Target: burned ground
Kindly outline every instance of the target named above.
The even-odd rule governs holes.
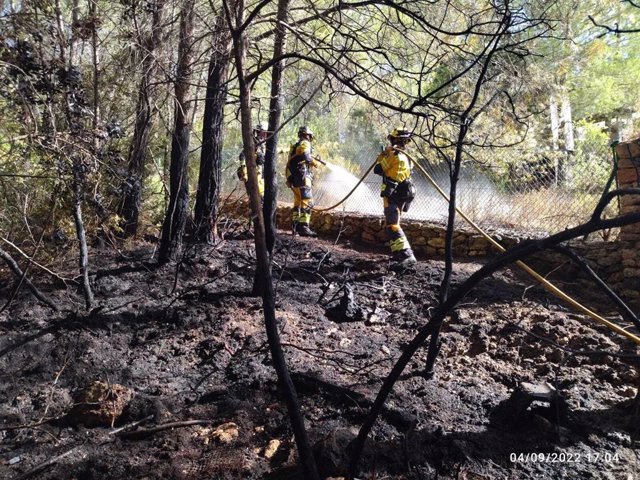
[[[65,311],[55,314],[23,292],[1,316],[0,363],[0,477],[55,479],[168,479],[297,478],[296,455],[286,411],[272,368],[263,326],[261,300],[250,295],[254,258],[252,240],[230,239],[217,246],[192,248],[180,265],[157,268],[149,262],[154,247],[143,244],[120,255],[108,250],[92,256],[93,279],[98,307],[88,314],[80,312],[81,298],[73,286],[53,285],[44,275],[36,282]],[[367,446],[361,478],[394,479],[627,479],[638,478],[638,363],[636,346],[564,307],[517,271],[506,271],[484,282],[472,292],[443,328],[443,342],[435,379],[422,377],[424,352],[418,354],[393,392]],[[389,275],[386,252],[354,250],[353,246],[283,236],[274,264],[278,319],[284,347],[323,475],[339,477],[349,445],[387,371],[434,307],[443,267],[442,262],[422,259],[414,274]],[[508,399],[523,382],[553,385],[566,401],[567,413],[537,401],[519,416],[509,409]],[[109,391],[100,427],[88,420],[79,392],[98,381]],[[358,321],[336,323],[337,315],[326,313],[343,295],[348,282],[360,311]],[[456,263],[455,285],[480,266],[478,262]],[[154,426],[202,419],[200,423],[153,431]],[[588,303],[602,302],[592,291],[574,287]],[[52,458],[56,461],[31,474],[30,470]],[[74,269],[70,261],[57,271]],[[127,404],[120,415],[118,403]],[[5,284],[4,300],[11,291]]]

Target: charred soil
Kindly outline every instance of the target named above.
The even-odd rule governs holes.
[[[56,313],[36,302],[25,289],[0,316],[0,478],[79,479],[174,479],[299,478],[291,429],[270,358],[264,330],[261,299],[250,296],[255,263],[252,239],[228,239],[219,245],[190,247],[179,264],[156,268],[151,259],[153,245],[139,245],[124,254],[96,250],[90,261],[97,308],[85,313],[76,285],[49,283],[45,275],[33,281],[62,309]],[[395,389],[368,442],[361,467],[362,479],[635,479],[639,476],[638,348],[550,297],[517,271],[507,270],[481,283],[443,326],[441,351],[434,379],[423,377],[425,350],[416,356]],[[350,245],[282,235],[275,257],[273,271],[281,336],[322,474],[339,477],[347,461],[348,447],[392,364],[434,308],[443,262],[423,258],[412,273],[390,274],[386,251],[359,250]],[[524,382],[557,394],[558,401],[517,404],[513,397]],[[455,265],[454,285],[462,281],[481,264],[463,261]],[[582,298],[605,309],[596,293],[579,288]],[[7,282],[0,292],[5,305],[13,282]],[[74,264],[69,262],[57,271],[72,271]]]

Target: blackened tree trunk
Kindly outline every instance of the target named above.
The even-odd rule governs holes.
[[[271,274],[269,254],[266,243],[264,222],[258,189],[257,170],[251,116],[251,94],[250,85],[247,80],[245,63],[247,40],[241,27],[243,23],[242,14],[244,7],[244,0],[238,0],[236,6],[235,30],[232,21],[229,5],[224,3],[232,35],[234,56],[240,95],[240,105],[243,145],[247,168],[248,178],[247,186],[254,225],[257,267],[255,272],[260,272],[260,277],[256,276],[256,281],[262,285],[262,297],[266,332],[274,365],[285,399],[303,471],[303,478],[310,480],[320,480],[309,441],[295,388],[290,375],[280,341],[275,309],[273,285]]]
[[[267,139],[264,171],[265,181],[265,192],[263,208],[266,240],[269,253],[273,253],[276,237],[277,187],[277,155],[278,131],[280,127],[283,104],[282,82],[285,60],[279,60],[272,69],[271,92],[269,118],[269,130],[274,133]],[[290,0],[281,0],[278,4],[274,45],[273,59],[279,58],[284,54],[286,47],[286,30],[282,23],[287,21]]]
[[[82,208],[84,189],[87,179],[87,173],[93,161],[85,161],[86,149],[80,153],[73,151],[67,156],[71,157],[73,178],[71,182],[73,203],[73,215],[77,238],[79,242],[79,268],[83,279],[82,283],[86,309],[90,310],[93,303],[93,295],[90,284],[89,275],[88,248],[82,214]],[[64,110],[67,122],[67,126],[70,136],[76,140],[82,138],[82,118],[79,111],[71,107],[71,103],[82,97],[82,92],[77,83],[69,83],[66,87],[64,99]],[[74,68],[73,64],[75,43],[76,38],[72,35],[67,39],[67,29],[64,23],[60,1],[56,0],[54,4],[56,23],[58,29],[57,36],[60,44],[59,57],[60,64],[67,66],[67,59],[69,63],[67,72],[71,72]],[[78,14],[78,1],[73,2],[72,14],[75,18]],[[65,54],[65,48],[68,43],[69,51],[68,60]]]
[[[204,112],[199,178],[194,213],[195,231],[197,239],[212,244],[217,234],[216,225],[219,208],[219,198],[221,183],[221,172],[224,125],[224,108],[227,95],[227,80],[230,58],[231,38],[225,27],[224,17],[221,13],[216,22],[216,37],[214,38],[212,54],[209,64],[206,96]]]
[[[93,27],[91,34],[91,46],[93,75],[92,81],[93,93],[93,109],[92,128],[95,133],[99,124],[100,112],[99,85],[99,63],[98,36],[97,27]],[[89,8],[89,13],[92,18],[98,18],[97,5],[97,0],[88,0]],[[94,148],[97,152],[99,139],[96,134],[94,137]]]
[[[153,5],[151,30],[143,46],[144,56],[142,63],[142,76],[138,90],[138,98],[136,108],[136,118],[133,137],[128,156],[128,173],[121,205],[120,212],[123,219],[123,229],[126,235],[136,235],[139,221],[144,175],[150,134],[153,126],[154,110],[152,106],[153,90],[153,80],[156,74],[157,68],[155,53],[161,45],[162,31],[161,25],[163,8],[167,0],[157,0]]]
[[[498,29],[488,44],[486,57],[481,70],[476,81],[473,94],[466,108],[459,116],[459,128],[454,159],[450,166],[450,183],[448,221],[445,237],[445,270],[440,288],[438,300],[440,305],[444,304],[448,299],[451,287],[451,278],[453,270],[453,240],[455,225],[457,197],[457,188],[465,143],[465,139],[474,119],[472,112],[476,106],[482,88],[485,82],[488,68],[503,36],[507,31],[510,21],[510,17],[506,12]],[[438,324],[431,335],[426,360],[425,375],[428,379],[433,376],[435,363],[440,349],[439,335],[440,331],[440,324]]]
[[[464,142],[469,126],[467,111],[460,118],[460,123],[454,159],[450,164],[450,184],[447,227],[445,235],[445,268],[439,292],[438,299],[439,303],[444,303],[448,297],[451,285],[451,277],[453,270],[453,239],[455,227],[457,199],[457,189],[462,161]]]
[[[445,236],[445,268],[438,296],[438,300],[440,305],[444,304],[448,298],[451,286],[451,278],[453,271],[453,238],[455,225],[457,196],[457,188],[462,160],[464,140],[468,131],[469,126],[468,119],[468,111],[462,115],[457,139],[455,155],[453,162],[450,162],[450,185],[449,198],[448,221]],[[440,333],[440,323],[434,327],[434,331],[431,336],[426,360],[425,375],[428,379],[433,376],[436,359],[440,350],[439,331]]]
[[[282,82],[285,61],[281,60],[274,63],[272,70],[272,75],[269,120],[269,129],[272,133],[267,139],[264,171],[265,183],[265,193],[263,205],[263,214],[265,226],[265,236],[267,248],[270,256],[272,254],[276,238],[277,190],[277,154],[278,132],[280,124],[283,105]],[[286,38],[286,30],[282,24],[287,20],[290,0],[280,0],[278,6],[274,42],[273,60],[281,58],[285,50]],[[263,294],[264,284],[259,280],[265,276],[260,270],[260,265],[258,264],[253,285],[253,295],[259,295]]]
[[[89,276],[88,257],[88,250],[85,231],[82,216],[82,181],[77,174],[73,184],[74,196],[73,211],[75,227],[80,249],[78,258],[80,271],[82,275],[83,292],[85,301],[85,306],[87,310],[91,309],[94,299],[90,284]]]
[[[181,250],[183,236],[187,220],[189,203],[188,190],[188,166],[189,144],[191,129],[191,118],[190,114],[191,103],[188,98],[192,73],[192,51],[194,20],[194,6],[195,0],[185,0],[182,6],[180,25],[180,34],[175,86],[175,97],[174,130],[172,137],[172,143],[170,173],[170,198],[163,226],[160,245],[158,263],[163,264],[175,259]]]

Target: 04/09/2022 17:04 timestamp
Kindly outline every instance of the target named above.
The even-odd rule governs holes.
[[[511,463],[594,463],[614,464],[620,461],[618,453],[614,452],[594,452],[590,451],[584,452],[578,452],[563,451],[559,452],[510,452],[509,459]]]

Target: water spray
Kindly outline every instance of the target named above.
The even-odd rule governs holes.
[[[378,161],[374,161],[364,174],[362,175],[360,179],[347,195],[341,200],[337,203],[329,207],[323,208],[319,208],[313,207],[312,210],[316,212],[323,212],[328,211],[334,209],[346,201],[355,191],[362,183],[367,176],[373,169]],[[331,169],[334,167],[331,163],[321,162],[326,166]]]

